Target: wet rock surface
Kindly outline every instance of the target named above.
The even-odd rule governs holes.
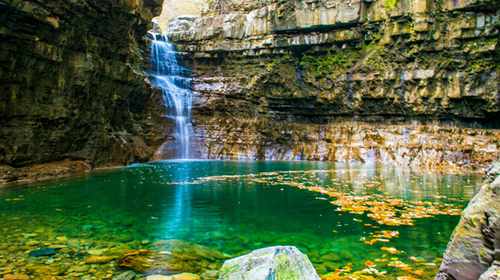
[[[13,1],[7,0],[0,2],[0,43],[0,89],[2,93],[0,105],[0,164],[9,170],[0,172],[0,180],[4,182],[27,181],[47,177],[60,177],[87,170],[87,166],[94,167],[123,165],[150,160],[165,135],[165,120],[156,110],[163,105],[154,98],[159,98],[145,81],[144,64],[145,51],[148,47],[145,37],[147,31],[152,27],[151,18],[161,12],[162,0],[118,1]],[[49,162],[58,166],[51,171],[30,171],[22,168]],[[79,166],[70,166],[66,163],[57,164],[66,159]]]
[[[500,218],[499,199],[500,177],[497,176],[495,180],[483,186],[470,202],[466,209],[463,211],[460,222],[454,231],[444,255],[443,262],[435,279],[437,280],[454,279],[498,279],[498,261],[500,249]],[[491,170],[497,170],[500,164],[497,162]]]
[[[207,118],[198,119],[194,126],[195,134],[192,149],[196,153],[196,157],[211,159],[286,160],[309,160],[342,162],[402,164],[438,168],[479,168],[489,166],[497,157],[498,150],[497,143],[499,130],[476,128],[458,123],[416,121],[408,122],[388,121],[380,123],[376,122],[349,122],[344,119],[332,120],[330,124],[322,124],[283,122],[257,118],[247,118],[235,117],[229,119]]]
[[[265,280],[289,279],[304,280],[318,280],[320,279],[308,257],[299,251],[296,247],[290,246],[277,246],[256,250],[251,253],[225,262],[221,269],[220,279],[225,280]]]

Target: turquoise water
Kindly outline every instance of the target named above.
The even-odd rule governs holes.
[[[165,161],[94,172],[77,178],[45,182],[0,190],[0,216],[2,223],[0,250],[5,265],[15,272],[34,265],[64,265],[66,270],[58,275],[101,279],[124,271],[113,263],[103,264],[103,268],[78,272],[75,267],[82,264],[90,249],[110,250],[120,248],[127,250],[149,249],[153,254],[152,259],[158,260],[145,275],[153,273],[169,274],[185,271],[196,273],[208,279],[216,278],[215,273],[225,259],[268,246],[279,245],[294,245],[309,256],[321,276],[343,275],[368,268],[366,261],[375,262],[377,272],[385,271],[386,280],[408,275],[421,279],[429,278],[436,273],[440,259],[453,230],[459,220],[459,215],[432,214],[412,219],[412,225],[391,225],[417,209],[432,208],[459,214],[480,184],[480,176],[472,174],[433,173],[405,167],[314,162],[170,161]],[[387,204],[398,202],[394,208],[396,214],[389,220],[381,220],[355,210],[364,205],[365,200],[376,206],[374,213],[387,208]],[[67,246],[58,255],[38,258],[26,257],[26,252],[32,249],[46,248],[55,245]],[[184,267],[168,265],[164,250],[168,253],[191,254],[196,258]],[[338,201],[354,201],[339,209]],[[381,240],[368,244],[373,235],[379,235]],[[408,267],[394,267],[397,261],[403,262]],[[32,267],[27,273],[37,274]],[[374,273],[364,273],[377,278]]]

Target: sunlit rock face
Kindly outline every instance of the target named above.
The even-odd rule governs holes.
[[[500,131],[495,130],[468,128],[454,124],[436,123],[425,124],[414,122],[404,125],[395,123],[390,125],[388,120],[382,125],[375,122],[347,122],[343,120],[332,120],[332,124],[306,124],[254,119],[242,119],[241,118],[215,119],[202,118],[195,127],[198,157],[211,159],[286,160],[306,160],[367,163],[395,163],[433,167],[480,167],[494,160]]]
[[[499,106],[499,49],[497,41],[499,34],[500,3],[496,1],[432,1],[418,0],[338,1],[334,0],[286,1],[269,0],[265,1],[235,1],[227,13],[221,14],[211,6],[201,18],[183,17],[169,23],[169,37],[186,54],[187,62],[193,70],[194,108],[195,129],[199,138],[199,156],[213,158],[287,159],[294,158],[343,161],[418,162],[448,159],[452,161],[459,155],[467,161],[490,163],[497,150],[496,132],[482,129],[498,128]]]
[[[162,0],[88,1],[17,1],[5,0],[0,2],[0,99],[0,164],[17,167],[68,159],[83,161],[92,167],[111,165],[121,165],[150,160],[157,146],[164,141],[164,120],[154,104],[158,103],[145,80],[144,70],[146,61],[140,56],[149,48],[144,36],[152,26],[150,19],[161,12]]]
[[[220,280],[250,280],[267,279],[271,280],[284,279],[311,280],[318,280],[322,279],[318,275],[308,257],[308,256],[299,251],[299,249],[293,246],[274,246],[255,250],[248,254],[225,261],[220,272]]]

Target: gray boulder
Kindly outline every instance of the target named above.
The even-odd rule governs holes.
[[[306,255],[300,252],[296,247],[290,246],[276,246],[255,250],[249,254],[226,261],[220,271],[220,280],[283,280],[287,279],[302,280],[320,280],[320,278]]]
[[[455,229],[443,257],[443,260],[435,280],[450,280],[454,279],[465,280],[489,279],[497,272],[498,264],[495,260],[500,260],[500,176],[497,176],[495,180],[491,183],[483,186],[470,202],[467,207],[462,213],[460,222]]]

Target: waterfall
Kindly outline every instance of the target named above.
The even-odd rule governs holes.
[[[176,131],[174,135],[176,142],[176,158],[183,159],[188,159],[190,155],[189,140],[192,129],[191,122],[192,92],[190,86],[189,69],[180,66],[177,59],[177,53],[174,45],[169,42],[167,37],[160,34],[152,33],[153,37],[151,48],[151,71],[150,73],[153,77],[152,84],[162,89],[166,107],[166,116],[175,120],[176,126]]]

